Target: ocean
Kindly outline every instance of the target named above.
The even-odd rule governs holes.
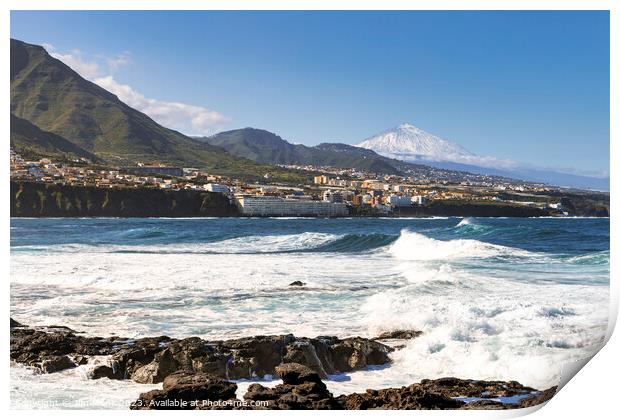
[[[405,385],[424,379],[450,376],[475,379],[515,380],[540,390],[558,384],[563,363],[589,356],[602,345],[607,328],[609,304],[609,219],[565,218],[514,219],[510,218],[462,218],[314,219],[299,218],[103,219],[11,219],[11,317],[27,325],[64,325],[89,335],[137,337],[160,335],[222,339],[256,335],[291,333],[309,337],[324,335],[372,337],[396,329],[416,329],[424,333],[392,354],[392,365],[330,377],[326,384],[334,394]],[[11,365],[11,407],[54,407],[125,408],[142,392],[162,386],[105,379],[87,380],[88,365],[42,376],[22,366]],[[254,381],[239,381],[240,395]],[[288,286],[294,280],[305,283],[304,288]]]

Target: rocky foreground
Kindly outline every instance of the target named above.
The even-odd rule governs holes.
[[[426,380],[405,387],[374,390],[333,397],[322,380],[331,374],[356,371],[374,365],[390,364],[389,354],[394,348],[380,342],[395,339],[413,339],[421,333],[414,331],[398,331],[372,339],[354,337],[341,339],[329,336],[307,338],[290,335],[258,336],[228,340],[209,341],[198,338],[175,339],[164,336],[134,340],[117,337],[86,337],[66,327],[55,326],[32,328],[11,320],[10,341],[10,360],[33,367],[42,373],[51,373],[89,363],[89,358],[106,355],[108,363],[96,365],[89,371],[89,377],[132,380],[139,383],[163,383],[163,388],[144,393],[132,404],[131,409],[425,409],[506,409],[527,407],[543,403],[554,395],[555,387],[541,392],[514,382],[465,380],[453,378]],[[242,400],[236,398],[237,385],[230,380],[263,377],[267,375],[282,379],[283,383],[271,388],[258,384],[251,384]]]

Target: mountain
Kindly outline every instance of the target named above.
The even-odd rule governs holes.
[[[382,132],[363,141],[356,146],[373,150],[385,156],[389,156],[396,159],[409,160],[423,159],[441,161],[445,160],[450,161],[461,161],[470,159],[475,156],[460,146],[436,136],[409,124],[402,124],[395,128]]]
[[[277,164],[288,164],[326,166],[341,168],[351,168],[385,174],[402,174],[408,164],[382,156],[370,150],[340,143],[323,143],[313,147],[297,144],[292,144],[275,134],[268,131],[254,128],[245,128],[219,133],[210,137],[202,137],[200,140],[223,149],[232,154],[262,163]]]
[[[50,132],[44,131],[28,121],[11,114],[10,125],[10,144],[12,148],[23,156],[42,157],[54,157],[59,159],[74,158],[85,158],[93,162],[101,161],[98,157],[74,144],[62,137]]]
[[[410,124],[403,124],[367,138],[356,146],[372,150],[381,155],[388,157],[450,170],[505,177],[560,186],[601,190],[608,191],[610,182],[609,178],[602,178],[572,174],[555,170],[534,168],[489,156],[481,156],[470,152],[457,144],[438,137]]]
[[[287,164],[296,162],[300,156],[306,153],[307,146],[290,144],[275,134],[268,131],[254,128],[245,128],[222,132],[210,137],[197,138],[204,142],[221,148],[234,155],[253,160],[262,163]]]
[[[112,164],[134,164],[139,161],[153,162],[202,168],[221,175],[231,175],[243,178],[258,178],[268,172],[275,178],[307,180],[308,175],[271,166],[263,165],[233,156],[221,149],[196,140],[160,125],[144,114],[128,106],[111,93],[84,78],[60,61],[52,57],[40,46],[28,44],[11,38],[10,73],[11,77],[10,100],[12,114],[33,124],[41,130],[60,136],[76,146]],[[31,143],[38,140],[31,138]]]

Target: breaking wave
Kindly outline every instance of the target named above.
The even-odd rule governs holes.
[[[261,254],[284,253],[317,252],[334,252],[338,253],[370,251],[390,244],[397,240],[398,236],[386,234],[354,234],[338,235],[326,233],[310,232],[306,232],[299,234],[285,235],[245,236],[209,242],[194,242],[167,244],[137,245],[107,244],[96,245],[86,244],[72,244],[25,246],[12,246],[12,252],[78,252],[101,253],[172,254],[184,253],[189,254]],[[156,233],[150,232],[148,237],[153,237]]]
[[[463,218],[457,225],[457,227],[460,227],[470,225],[473,223],[471,218],[465,217],[467,218]]]
[[[373,233],[369,234],[338,234],[314,232],[305,232],[300,234],[278,235],[258,235],[223,238],[214,238],[210,241],[201,241],[143,244],[139,245],[127,244],[79,244],[73,243],[35,246],[25,245],[12,247],[11,252],[63,252],[160,254],[261,254],[314,252],[355,253],[381,250],[400,260],[411,261],[447,260],[471,258],[488,258],[500,256],[521,257],[534,256],[531,252],[516,248],[493,244],[473,239],[463,239],[441,240],[428,237],[420,233],[402,229],[399,235]],[[129,232],[127,235],[144,235],[150,237],[156,237],[162,233],[154,231]]]
[[[590,253],[583,255],[570,257],[566,259],[566,262],[573,264],[580,265],[608,265],[610,261],[610,251],[601,251],[597,252]]]
[[[427,237],[419,233],[403,230],[398,239],[390,247],[389,252],[395,257],[402,260],[415,261],[448,260],[452,259],[475,258],[487,258],[504,255],[509,256],[528,256],[532,254],[521,249],[492,244],[472,239],[456,239],[443,241]]]

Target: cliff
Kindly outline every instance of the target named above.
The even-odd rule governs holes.
[[[236,216],[238,212],[236,206],[223,194],[199,191],[180,190],[176,191],[151,188],[111,188],[81,187],[40,183],[11,181],[10,191],[11,195],[10,217],[205,217],[212,216],[217,217]]]
[[[152,188],[113,188],[81,187],[21,181],[11,181],[11,217],[223,217],[240,216],[238,209],[223,194],[200,191],[183,190],[177,191]],[[432,201],[429,205],[395,208],[393,216],[425,217],[438,216],[479,217],[536,217],[558,215],[557,211],[519,205],[501,203],[469,202],[457,200]],[[609,216],[609,203],[596,197],[574,195],[562,198],[562,203],[572,216]],[[372,217],[379,215],[373,212],[352,208],[351,215]]]
[[[394,216],[417,216],[421,217],[436,216],[478,217],[531,217],[550,216],[554,214],[547,210],[537,208],[518,205],[481,203],[473,203],[455,200],[451,201],[446,200],[444,201],[434,201],[425,206],[415,206],[398,208],[394,210]]]

